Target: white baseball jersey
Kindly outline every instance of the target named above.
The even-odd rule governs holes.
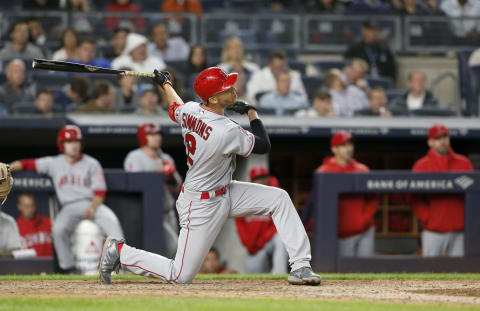
[[[17,225],[17,224],[13,217],[4,213],[0,211],[0,252],[8,252],[17,249],[21,249],[21,239]]]
[[[163,161],[169,162],[175,165],[174,159],[169,155],[165,153],[160,149],[158,151],[158,158],[152,158],[144,152],[139,148],[128,153],[127,157],[125,159],[124,163],[124,167],[125,171],[132,172],[163,172]],[[179,184],[181,182],[181,178],[177,171],[173,174],[175,179]]]
[[[39,158],[35,160],[35,165],[37,173],[47,174],[52,178],[58,199],[63,206],[67,204],[83,200],[91,200],[97,191],[106,192],[106,185],[102,167],[97,160],[83,153],[79,160],[72,164],[68,163],[63,153],[59,155]]]
[[[253,134],[245,130],[239,125],[224,115],[220,115],[205,107],[196,102],[188,102],[175,110],[175,119],[181,125],[183,137],[187,155],[187,162],[189,169],[186,175],[184,186],[188,191],[204,192],[214,190],[230,184],[235,167],[235,155],[238,154],[245,157],[249,156],[252,152],[255,141]]]

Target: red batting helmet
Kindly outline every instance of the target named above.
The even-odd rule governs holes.
[[[57,146],[59,151],[62,152],[64,151],[64,147],[63,143],[67,141],[81,141],[83,144],[83,137],[81,131],[79,127],[75,125],[65,125],[59,132],[57,138]]]
[[[196,78],[194,82],[194,88],[197,95],[205,102],[214,95],[224,91],[232,87],[236,81],[239,73],[231,73],[227,75],[221,68],[217,67],[211,67],[202,71]]]
[[[354,138],[353,137],[348,131],[341,131],[334,134],[331,139],[331,147],[335,147],[343,144],[349,141],[353,141]]]
[[[139,126],[137,132],[137,140],[140,146],[143,146],[147,144],[147,135],[150,134],[158,133],[162,133],[162,132],[161,128],[157,125],[152,123],[144,123]]]

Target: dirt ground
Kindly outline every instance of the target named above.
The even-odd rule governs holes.
[[[76,281],[0,281],[0,298],[5,297],[89,297],[93,298],[124,297],[227,297],[240,298],[288,298],[318,300],[358,300],[436,304],[475,304],[480,305],[480,281],[464,280],[466,281],[450,280],[441,281],[411,280],[374,280],[370,281],[336,280],[327,280],[317,287],[288,285],[286,281],[273,280],[196,280],[192,284],[182,285],[174,285],[166,284],[160,281],[146,279],[144,280],[116,280],[109,286],[94,280]]]

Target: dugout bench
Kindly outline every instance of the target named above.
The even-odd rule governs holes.
[[[313,214],[314,220],[314,226],[312,252],[312,266],[315,271],[326,272],[374,272],[381,273],[414,272],[480,272],[480,206],[480,173],[440,173],[432,174],[395,171],[373,171],[369,173],[337,174],[327,174],[315,173],[313,194],[314,208]],[[464,231],[465,257],[444,257],[424,258],[417,256],[401,256],[358,258],[340,257],[337,250],[338,244],[338,234],[337,230],[338,218],[338,196],[343,193],[415,193],[419,194],[436,193],[463,193],[465,197],[465,227]]]

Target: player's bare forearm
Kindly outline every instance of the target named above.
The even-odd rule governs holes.
[[[23,169],[23,166],[21,162],[19,161],[15,161],[10,164],[10,168],[11,172],[15,172],[24,170]]]
[[[166,95],[167,101],[169,105],[170,106],[174,104],[175,103],[178,105],[183,105],[184,103],[183,101],[170,84],[166,83],[165,85],[164,83],[163,89]]]
[[[103,197],[98,195],[94,195],[94,196],[91,203],[91,207],[96,210],[102,203],[103,205],[104,199]]]

